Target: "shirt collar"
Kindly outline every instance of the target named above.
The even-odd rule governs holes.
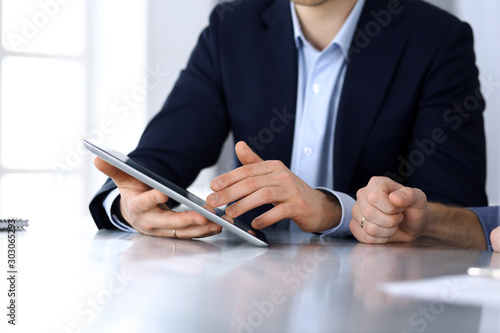
[[[338,33],[328,46],[325,49],[325,50],[331,47],[335,44],[339,46],[345,58],[348,59],[349,51],[356,28],[358,22],[362,12],[364,6],[365,0],[358,0],[352,10],[347,19]],[[299,48],[306,40],[303,34],[297,14],[295,10],[294,2],[290,2],[292,19],[294,32],[294,35],[297,48]]]

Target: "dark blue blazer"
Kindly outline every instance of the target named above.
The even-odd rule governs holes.
[[[484,101],[479,91],[478,72],[475,63],[472,32],[469,26],[449,14],[422,1],[367,0],[353,41],[340,102],[335,134],[334,161],[334,189],[355,196],[356,191],[367,184],[371,176],[387,175],[408,186],[419,187],[427,194],[428,200],[464,206],[487,206],[485,190],[486,164],[483,119]],[[275,159],[290,165],[294,129],[297,83],[297,55],[288,0],[244,0],[220,5],[212,13],[209,26],[203,31],[189,61],[160,112],[149,123],[136,149],[130,155],[156,172],[184,187],[189,186],[201,170],[216,162],[225,139],[231,130],[236,141],[245,140],[264,160]],[[102,207],[103,199],[115,185],[109,180],[92,201],[90,209],[98,228],[112,227]],[[242,219],[250,220],[263,209],[246,214]]]

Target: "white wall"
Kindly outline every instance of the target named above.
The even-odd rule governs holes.
[[[149,0],[148,5],[148,66],[154,68],[158,66],[164,71],[168,72],[168,76],[160,88],[153,91],[149,94],[148,101],[148,116],[151,117],[160,109],[177,78],[180,70],[185,67],[186,63],[202,29],[208,24],[208,19],[210,12],[214,5],[214,2],[207,0],[189,0],[177,1]]]
[[[475,46],[477,57],[477,62],[482,80],[482,92],[486,99],[487,105],[485,115],[488,150],[488,183],[487,188],[490,199],[490,204],[498,205],[500,201],[500,137],[499,133],[500,119],[500,43],[500,1],[496,0],[483,0],[479,1],[461,0],[457,0],[456,9],[457,16],[471,24],[475,33]]]

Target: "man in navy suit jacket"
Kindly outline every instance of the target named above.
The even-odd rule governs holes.
[[[230,216],[250,222],[259,229],[289,217],[304,231],[322,232],[337,226],[343,213],[338,200],[333,195],[309,187],[290,171],[297,102],[298,61],[289,0],[243,0],[219,5],[212,13],[209,26],[203,31],[190,59],[162,109],[148,125],[136,149],[129,155],[154,171],[183,187],[188,187],[202,168],[215,164],[230,130],[236,141],[246,141],[254,151],[241,142],[236,148],[241,168],[217,178],[211,185],[220,199],[217,203],[212,195],[206,200],[214,207],[246,198]],[[469,26],[450,15],[422,1],[366,0],[351,45],[338,107],[334,139],[333,190],[353,196],[375,175],[386,175],[405,185],[422,188],[430,201],[467,206],[487,206],[485,190],[486,167],[483,119],[484,101],[479,91],[478,73],[475,63],[472,32]],[[113,217],[146,234],[185,238],[205,236],[220,232],[220,228],[194,212],[175,213],[157,207],[169,198],[155,190],[151,190],[97,159],[96,166],[111,177],[91,202],[90,209],[98,228],[115,228],[103,203],[117,183],[121,195],[110,205]],[[330,0],[292,0],[299,13],[303,30],[313,35],[320,19],[325,17],[327,9],[337,5],[348,14],[356,0],[352,0],[349,8],[342,7],[346,1]],[[274,181],[274,185],[257,181],[264,174]],[[331,10],[328,14],[333,19],[340,19]],[[265,137],[262,133],[263,129],[270,129]],[[263,219],[261,213],[272,212]]]

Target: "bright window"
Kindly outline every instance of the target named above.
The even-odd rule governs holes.
[[[81,141],[85,137],[127,152],[132,149],[144,127],[145,119],[145,97],[142,83],[146,74],[146,0],[123,1],[115,0],[0,0],[1,19],[0,78],[0,218],[17,217],[33,220],[32,225],[38,224],[37,220],[74,219],[88,214],[88,203],[105,178],[94,169],[91,154],[82,148]],[[133,105],[128,108],[126,116],[121,107],[128,95],[133,95]]]

